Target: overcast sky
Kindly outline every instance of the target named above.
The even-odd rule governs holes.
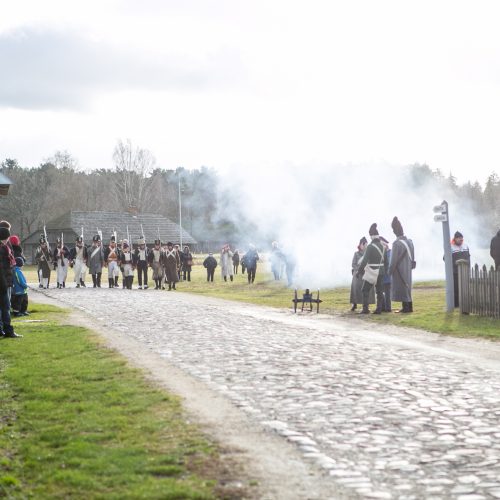
[[[120,137],[150,150],[164,168],[209,166],[226,171],[235,168],[276,168],[284,165],[337,164],[386,162],[396,165],[424,162],[447,173],[452,170],[461,180],[484,180],[491,171],[500,172],[500,3],[496,0],[383,1],[203,0],[16,1],[0,1],[0,159],[10,156],[31,167],[58,150],[69,150],[84,168],[112,167],[112,148]]]

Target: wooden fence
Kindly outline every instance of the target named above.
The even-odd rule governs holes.
[[[467,261],[458,261],[458,279],[459,301],[460,312],[464,314],[474,314],[496,318],[500,318],[500,270],[496,271],[492,267],[488,270],[484,265],[481,269],[477,264],[471,269]]]

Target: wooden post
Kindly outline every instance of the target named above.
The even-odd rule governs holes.
[[[459,306],[461,314],[468,314],[471,312],[470,297],[470,276],[469,263],[466,259],[462,259],[457,261],[458,271],[458,280],[459,302]]]

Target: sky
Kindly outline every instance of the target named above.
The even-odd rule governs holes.
[[[422,162],[447,174],[451,171],[461,181],[484,181],[491,172],[500,172],[500,33],[497,26],[500,15],[500,2],[494,1],[320,0],[184,0],[16,1],[0,1],[0,158],[17,158],[22,165],[35,166],[58,150],[68,150],[84,169],[113,167],[112,150],[119,139],[131,139],[135,145],[151,150],[161,168],[209,166],[224,172],[316,165],[405,165]]]

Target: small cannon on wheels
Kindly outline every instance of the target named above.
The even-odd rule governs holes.
[[[298,298],[297,288],[296,290],[295,288],[294,299],[291,300],[294,304],[294,313],[298,312],[297,311],[297,306],[300,302],[302,305],[301,310],[303,313],[305,304],[309,304],[309,311],[312,312],[313,308],[313,303],[317,304],[316,305],[318,315],[319,313],[319,306],[322,301],[320,298],[320,293],[318,288],[317,293],[317,297],[313,299],[313,295],[308,288],[306,289],[302,296],[302,298]]]

